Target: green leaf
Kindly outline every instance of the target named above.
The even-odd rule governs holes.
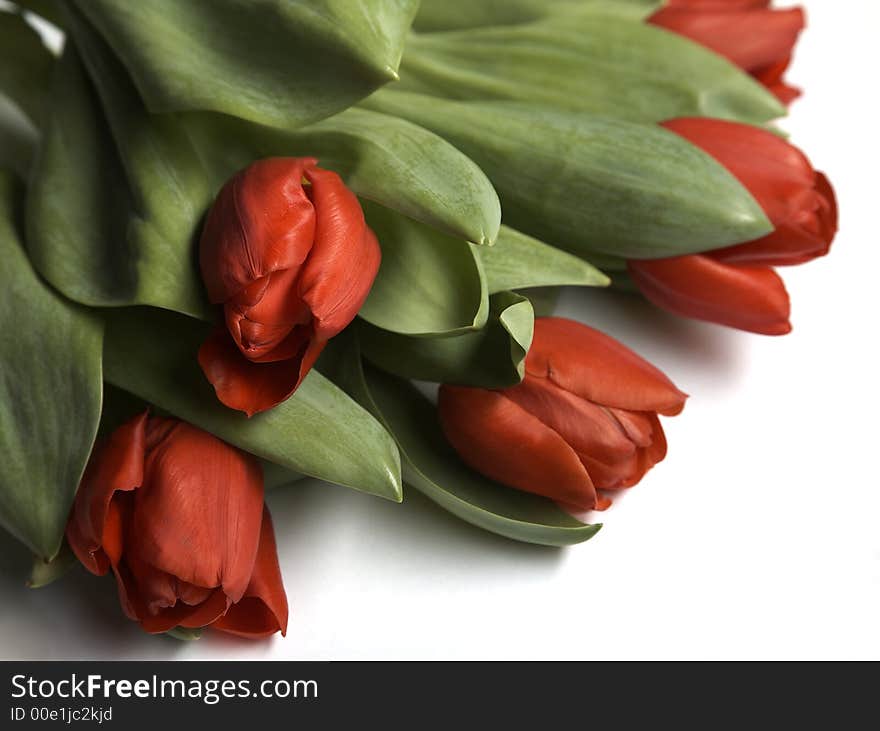
[[[506,487],[481,476],[464,465],[443,437],[434,406],[410,383],[384,373],[359,360],[356,348],[337,361],[335,377],[386,426],[396,439],[400,449],[406,486],[417,489],[443,508],[465,521],[484,529],[518,541],[553,546],[571,545],[588,540],[601,528],[600,524],[586,525],[564,512],[550,500]]]
[[[179,626],[168,630],[163,634],[177,640],[186,642],[199,640],[201,637],[203,632],[203,628],[187,628]]]
[[[98,101],[73,47],[69,45],[59,63],[53,86],[54,103],[46,138],[39,157],[28,198],[28,247],[35,266],[52,284],[71,299],[94,306],[149,304],[204,318],[211,317],[196,264],[195,241],[201,219],[213,195],[210,184],[186,137],[170,117],[148,116],[115,61],[106,55],[86,27],[71,14],[70,24],[95,67],[111,124],[106,123]],[[121,159],[114,149],[114,138],[125,154]]]
[[[0,524],[43,559],[51,559],[59,550],[73,496],[92,448],[101,411],[101,323],[89,313],[62,299],[35,274],[24,252],[16,224],[20,213],[20,194],[10,175],[0,175],[0,330],[0,462]]]
[[[250,418],[221,405],[197,363],[198,349],[210,331],[210,325],[155,308],[106,310],[107,329],[104,356],[105,375],[109,382],[182,419],[202,428],[251,453],[294,471],[397,501],[401,499],[399,456],[393,440],[376,420],[318,372],[311,372],[292,397],[271,410]]]
[[[476,252],[483,265],[490,293],[536,287],[568,285],[579,286],[607,286],[609,282],[607,276],[583,259],[551,246],[507,226],[502,226],[496,244],[491,247],[480,247]]]
[[[411,379],[492,388],[500,388],[513,385],[521,381],[524,374],[524,362],[533,336],[534,316],[530,301],[517,293],[501,292],[490,297],[490,313],[488,322],[482,329],[447,338],[419,338],[389,332],[362,322],[358,326],[359,341],[365,357],[384,370],[399,376]]]
[[[473,159],[488,174],[500,196],[506,224],[553,245],[588,258],[593,250],[619,257],[642,258],[668,257],[707,250],[754,239],[772,231],[772,226],[751,194],[718,162],[682,138],[664,128],[544,108],[505,103],[456,102],[415,94],[382,90],[369,99],[370,107],[420,123],[445,137]]]
[[[49,561],[39,557],[34,558],[30,577],[27,582],[28,587],[34,589],[43,588],[63,577],[68,571],[78,564],[78,560],[65,541],[56,556]]]
[[[333,117],[297,130],[274,129],[230,117],[207,113],[186,115],[185,123],[206,165],[211,167],[216,180],[223,181],[255,159],[273,156],[312,156],[318,158],[321,165],[340,174],[351,189],[358,195],[460,238],[481,244],[493,242],[497,236],[501,215],[498,197],[487,177],[472,161],[443,139],[423,128],[398,118],[359,109],[349,109]]]
[[[475,252],[478,247],[378,206],[367,204],[364,208],[368,223],[376,234],[382,250],[382,264],[371,291],[359,314],[365,320],[375,326],[392,332],[424,337],[448,336],[484,327],[488,316],[488,291],[481,263]]]
[[[268,461],[262,460],[265,489],[270,490],[287,486],[307,477],[302,474]]]
[[[58,6],[58,0],[14,0],[19,7],[32,13],[60,28],[64,25],[61,11]]]
[[[538,104],[649,123],[682,116],[708,116],[761,124],[785,115],[786,109],[764,86],[722,56],[682,36],[657,27],[598,12],[587,6],[580,12],[558,13],[533,23],[426,35],[414,34],[409,40],[401,71],[400,90],[420,92],[459,100],[504,100]]]
[[[0,93],[0,169],[7,169],[14,170],[23,181],[27,180],[31,168],[33,156],[39,142],[39,132],[19,108]]]
[[[476,27],[508,25],[529,22],[557,13],[587,7],[634,20],[641,20],[661,5],[660,0],[477,0],[421,0],[420,8],[413,25],[414,29],[420,32],[431,32],[457,30]]]
[[[408,29],[418,6],[417,0],[301,0],[281,2],[277,0],[150,0],[144,3],[127,0],[76,0],[76,5],[101,32],[128,69],[151,111],[211,110],[279,127],[307,124],[341,111],[396,77]]]
[[[209,316],[195,254],[202,218],[213,200],[216,187],[210,179],[186,132],[172,116],[149,114],[124,69],[114,57],[110,48],[76,12],[70,11],[67,23],[100,98],[132,196],[133,210],[126,229],[130,245],[137,254],[142,274],[142,298],[127,304],[150,304],[204,318]]]
[[[39,34],[27,23],[22,15],[0,10],[0,94],[4,94],[19,106],[35,127],[39,127],[43,119],[47,100],[46,97],[55,58],[43,43]]]

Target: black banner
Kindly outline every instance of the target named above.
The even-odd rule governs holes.
[[[478,718],[517,727],[546,728],[564,720],[616,726],[649,721],[648,728],[665,721],[697,720],[709,727],[722,718],[784,723],[789,728],[796,717],[808,711],[811,720],[821,719],[821,701],[832,707],[838,722],[873,698],[873,672],[849,681],[835,702],[829,678],[833,670],[807,670],[807,664],[666,664],[585,663],[448,662],[444,663],[340,662],[252,662],[116,661],[0,662],[0,688],[6,703],[0,704],[0,729],[71,726],[77,728],[187,728],[186,723],[218,722],[223,729],[256,722],[282,722],[285,728],[323,727],[336,722],[412,728],[449,722],[454,728],[470,726]]]

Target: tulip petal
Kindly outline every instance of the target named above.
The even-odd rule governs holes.
[[[837,207],[833,189],[825,176],[815,171],[807,158],[800,150],[771,132],[752,126],[719,120],[699,118],[682,118],[664,122],[663,126],[690,141],[724,165],[753,195],[774,225],[776,231],[758,240],[714,251],[712,255],[723,261],[748,264],[779,265],[797,264],[827,253],[837,229]]]
[[[114,531],[107,532],[106,523],[114,492],[135,490],[143,484],[143,463],[145,451],[145,434],[148,412],[145,411],[127,422],[114,431],[104,443],[95,447],[76,495],[73,511],[67,529],[67,539],[73,551],[82,564],[94,574],[103,575],[108,571],[110,563],[107,555],[102,547],[105,537],[116,536]]]
[[[811,188],[805,188],[788,196],[788,210],[778,210],[774,222],[776,230],[770,234],[754,241],[709,252],[712,257],[722,262],[772,266],[788,266],[801,264],[828,253],[838,228],[838,217],[836,197],[833,189],[825,174],[816,172]]]
[[[787,106],[801,95],[801,90],[784,82],[783,77],[791,62],[792,58],[788,56],[760,69],[753,69],[751,72],[753,76],[757,80],[776,96],[783,104]]]
[[[613,409],[612,412],[630,437],[640,445],[631,464],[629,473],[621,476],[620,482],[615,488],[628,488],[638,483],[644,476],[647,471],[665,458],[667,451],[667,444],[664,431],[656,414],[649,412],[631,412],[623,410]]]
[[[500,392],[471,388],[444,385],[439,388],[438,406],[441,423],[447,439],[464,461],[479,472],[506,485],[587,510],[596,509],[598,497],[591,479],[576,453],[559,434]]]
[[[315,215],[313,206],[301,184],[305,171],[317,162],[311,158],[268,158],[251,164],[224,185],[208,214],[200,242],[200,267],[210,300],[215,303],[226,302],[255,281],[279,270],[288,269],[298,270],[310,252],[315,235]]]
[[[303,342],[312,336],[311,321],[312,317],[309,308],[296,294],[297,271],[291,268],[274,272],[253,283],[224,306],[225,318],[230,334],[243,355],[253,362],[272,362],[292,358],[300,352]]]
[[[288,605],[278,561],[274,530],[268,508],[264,507],[259,547],[253,573],[244,597],[211,625],[215,629],[247,638],[260,638],[269,636],[279,631],[286,636],[288,617]]]
[[[199,363],[207,379],[213,386],[219,400],[228,407],[245,412],[249,417],[272,408],[292,395],[317,359],[326,343],[312,339],[302,343],[299,356],[280,361],[264,363],[255,363],[244,357],[228,332],[223,328],[216,328],[201,346],[198,357]]]
[[[164,609],[173,608],[178,603],[177,584],[177,579],[172,575],[155,567],[140,559],[135,544],[141,539],[131,530],[128,538],[129,546],[125,561],[128,571],[126,578],[131,578],[132,582],[126,582],[127,595],[131,596],[136,592],[143,602],[145,610],[144,616],[154,616]]]
[[[766,7],[767,3],[747,2],[722,3],[673,3],[653,14],[648,22],[686,37],[716,52],[761,80],[759,74],[767,68],[786,62],[782,69],[775,69],[775,83],[788,64],[800,33],[805,28],[805,14],[801,8],[771,9]]]
[[[604,408],[563,389],[548,379],[528,376],[521,384],[504,390],[504,395],[559,434],[581,459],[588,457],[609,465],[622,462],[635,455],[636,448],[616,419]],[[591,471],[591,478],[598,489],[604,486]]]
[[[628,262],[628,272],[645,297],[658,306],[682,316],[705,320],[756,333],[770,335],[782,335],[791,331],[789,298],[782,280],[770,267],[727,265],[703,254],[666,259]]]
[[[592,402],[633,411],[657,411],[666,415],[680,414],[687,397],[658,369],[616,340],[583,324],[562,318],[547,317],[537,319],[531,348],[526,360],[526,370],[529,375],[547,379],[566,391]]]
[[[238,601],[247,587],[253,568],[259,542],[263,497],[262,470],[255,458],[188,424],[154,417],[147,428],[159,430],[163,435],[146,455],[144,487],[136,493],[130,540],[126,544],[127,555],[188,583],[204,587],[221,587],[231,601]]]
[[[229,600],[222,589],[215,589],[206,601],[197,606],[193,607],[180,602],[173,607],[162,610],[155,614],[143,616],[140,623],[143,629],[148,632],[153,634],[165,632],[178,626],[189,628],[197,628],[209,625],[226,612],[229,605]]]
[[[608,414],[633,445],[632,451],[621,459],[611,462],[604,460],[601,452],[580,455],[598,488],[605,490],[613,490],[631,487],[638,483],[652,466],[663,459],[666,454],[666,441],[657,415],[652,412],[635,412],[619,409],[608,409]]]
[[[378,271],[381,254],[375,235],[367,226],[358,198],[348,189],[336,173],[314,167],[305,173],[311,184],[311,194],[316,212],[315,245],[301,272],[299,283],[299,295],[311,310],[316,322],[315,330],[317,338],[326,340],[340,332],[353,320],[366,298]]]

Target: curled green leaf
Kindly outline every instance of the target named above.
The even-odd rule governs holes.
[[[482,328],[487,321],[489,306],[486,280],[481,263],[475,251],[478,247],[407,218],[383,207],[367,204],[364,208],[368,223],[375,232],[382,248],[382,264],[371,291],[360,312],[360,317],[375,326],[388,331],[418,337],[444,337]]]
[[[588,261],[551,246],[507,226],[502,226],[496,244],[491,247],[481,247],[475,251],[483,265],[490,293],[538,287],[571,285],[576,286],[608,286],[609,279]]]
[[[534,321],[532,306],[527,298],[512,292],[501,292],[491,296],[489,319],[482,329],[444,338],[418,338],[385,331],[361,321],[358,329],[359,341],[365,357],[385,371],[410,379],[492,388],[502,388],[520,382],[524,374],[524,361],[532,340]]]

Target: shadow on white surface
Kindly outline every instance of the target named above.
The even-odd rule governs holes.
[[[300,609],[310,612],[311,602],[327,593],[326,579],[336,571],[346,569],[335,561],[343,554],[367,561],[377,560],[388,569],[389,586],[417,568],[421,577],[437,576],[439,584],[448,579],[448,571],[496,574],[500,582],[521,571],[548,576],[558,568],[565,550],[519,543],[478,529],[449,515],[414,490],[407,489],[405,502],[397,504],[314,480],[305,480],[273,491],[268,498],[278,534],[278,548],[291,606],[291,622],[289,638],[254,642],[212,631],[194,643],[145,635],[121,613],[112,576],[94,577],[78,565],[54,584],[34,591],[25,586],[30,564],[30,554],[8,535],[0,534],[0,593],[4,597],[0,628],[4,641],[0,654],[1,659],[60,659],[117,658],[170,659],[192,655],[209,656],[261,657],[277,642],[285,644],[285,653],[299,655],[296,636],[304,631]],[[339,585],[333,588],[345,596],[347,587]],[[323,564],[328,570],[315,570]]]
[[[748,364],[741,344],[749,335],[726,328],[682,318],[655,307],[638,295],[625,292],[602,289],[578,288],[567,288],[560,299],[557,315],[578,319],[613,336],[665,371],[675,380],[677,372],[710,374],[713,379],[733,384],[739,379]]]

